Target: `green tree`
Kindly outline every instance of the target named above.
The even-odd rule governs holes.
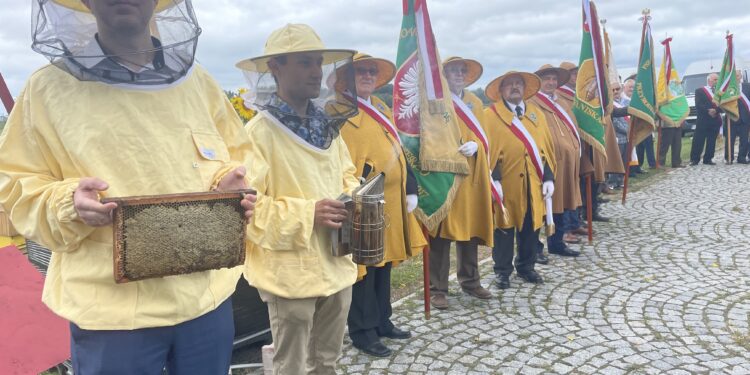
[[[480,98],[482,102],[485,107],[490,106],[491,102],[486,96],[483,89],[482,88],[478,88],[471,91],[473,93],[478,97]]]
[[[390,107],[392,107],[393,97],[393,84],[386,84],[373,92],[373,94],[382,100]]]

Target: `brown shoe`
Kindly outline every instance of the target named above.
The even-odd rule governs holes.
[[[570,233],[577,235],[587,236],[588,235],[588,231],[586,228],[580,227],[571,231]]]
[[[442,294],[434,294],[436,295],[432,295],[430,299],[432,307],[433,307],[437,309],[444,310],[448,308],[449,306],[448,301],[446,296]]]
[[[473,289],[463,289],[464,292],[469,295],[476,298],[481,299],[491,299],[493,295],[492,294],[491,292],[480,285]]]
[[[570,233],[571,232],[566,232],[563,236],[563,241],[569,243],[580,243],[580,238],[574,234]]]

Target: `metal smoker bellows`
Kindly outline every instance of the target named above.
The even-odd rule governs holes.
[[[343,196],[338,199],[345,203],[348,212],[348,216],[341,228],[334,232],[332,255],[337,256],[352,254],[352,260],[357,264],[369,266],[381,263],[384,258],[384,239],[385,235],[384,192],[385,175],[381,173],[367,181],[353,192],[353,197]]]

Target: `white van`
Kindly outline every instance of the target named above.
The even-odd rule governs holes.
[[[696,123],[695,96],[695,90],[706,85],[707,76],[711,73],[719,73],[723,59],[717,60],[703,60],[694,62],[689,65],[681,77],[684,90],[690,108],[690,112],[683,127],[683,135],[687,132],[694,131]],[[741,85],[746,85],[750,83],[750,61],[739,58],[735,58],[735,62],[736,68],[742,70],[742,81]]]

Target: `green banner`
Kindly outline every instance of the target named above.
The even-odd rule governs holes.
[[[634,89],[628,109],[628,112],[631,116],[631,132],[632,144],[636,145],[646,138],[654,131],[656,114],[655,77],[653,59],[653,43],[650,30],[650,25],[645,21],[642,39],[641,52],[636,76]]]
[[[573,108],[573,112],[580,130],[580,137],[589,144],[600,154],[605,155],[605,138],[604,117],[605,109],[599,96],[604,96],[604,103],[607,102],[608,94],[606,90],[606,69],[604,65],[604,56],[595,5],[587,1],[583,1],[583,32],[579,64]]]
[[[675,127],[679,126],[689,114],[689,106],[685,96],[683,87],[671,55],[669,44],[671,37],[662,42],[665,46],[665,52],[662,61],[658,78],[657,89],[657,93],[658,115],[664,123],[668,123],[671,127]]]
[[[732,33],[726,36],[727,42],[727,47],[722,65],[713,99],[727,114],[731,120],[738,120],[739,116],[738,103],[740,91],[736,77],[733,52]]]

